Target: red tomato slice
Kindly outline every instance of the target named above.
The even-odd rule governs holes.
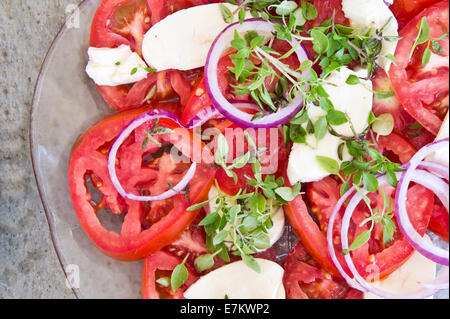
[[[291,251],[284,261],[283,266],[285,270],[283,281],[285,287],[287,299],[362,299],[363,293],[348,286],[344,279],[334,276],[322,268],[307,252],[300,241]]]
[[[401,135],[400,132],[395,130],[390,135],[386,136],[379,136],[376,142],[381,153],[392,161],[403,164],[407,163],[415,154],[417,152],[416,148]]]
[[[114,48],[123,44],[130,46],[133,51],[141,55],[144,36],[151,26],[175,11],[198,5],[211,3],[205,0],[103,0],[99,6],[93,20],[91,28],[90,45],[94,47],[105,47]],[[176,70],[162,71],[164,79],[151,73],[146,79],[134,84],[110,87],[106,86],[97,86],[100,93],[107,103],[114,109],[120,111],[137,107],[155,105],[155,99],[145,99],[157,81],[157,91],[155,95],[160,101],[162,95],[168,102],[176,98],[181,105],[185,104],[190,93],[192,72],[181,72]],[[157,106],[164,109],[165,104]]]
[[[449,106],[449,59],[449,39],[438,41],[443,49],[441,54],[433,53],[428,64],[422,65],[422,57],[426,47],[426,43],[417,47],[410,62],[409,56],[419,32],[419,26],[422,18],[426,16],[430,31],[430,38],[438,38],[445,34],[449,31],[449,1],[442,1],[426,9],[407,24],[399,33],[402,38],[399,42],[395,53],[396,65],[391,66],[390,77],[396,94],[406,111],[427,130],[434,135],[438,133]]]
[[[202,220],[204,216],[199,215],[194,222],[180,237],[177,241],[166,247],[162,250],[146,258],[143,270],[142,293],[144,299],[184,299],[183,294],[200,276],[195,269],[194,264],[195,258],[203,254],[209,253],[206,247],[205,240],[205,234],[203,229],[193,224]],[[185,264],[189,272],[188,280],[175,292],[169,287],[165,287],[155,281],[162,277],[170,277],[174,268],[181,262],[189,252],[189,256]],[[262,258],[276,262],[276,250],[272,247],[265,251],[254,255],[255,258]],[[227,264],[220,258],[216,255],[214,266],[200,275],[205,275]],[[241,257],[230,255],[230,262],[239,261]]]
[[[291,219],[299,220],[301,215],[310,219],[308,229],[303,228],[299,229],[293,225],[294,229],[297,233],[302,234],[301,238],[307,248],[312,247],[311,255],[326,269],[333,269],[334,265],[329,263],[330,259],[326,239],[326,233],[330,216],[339,196],[339,184],[333,179],[329,177],[321,181],[308,184],[307,195],[313,212],[319,221],[319,226],[314,227],[312,217],[307,216],[303,209],[300,213],[297,207],[289,202],[287,214]],[[382,231],[377,225],[369,243],[351,253],[356,266],[361,275],[368,278],[375,269],[381,278],[386,277],[401,266],[407,260],[414,250],[399,232],[397,227],[391,246],[387,247],[383,244]],[[432,212],[434,200],[434,193],[419,185],[415,185],[409,189],[408,196],[407,209],[413,225],[420,234],[424,234],[428,226]],[[365,228],[356,226],[368,216],[367,209],[362,203],[354,214],[352,220],[354,224],[351,229],[350,242]],[[382,208],[382,194],[369,194],[373,208]],[[340,243],[339,233],[341,225],[339,219],[335,226],[336,238],[333,242]],[[395,190],[390,187],[384,187],[386,194],[392,198],[395,196]],[[314,238],[315,244],[309,244],[310,238]],[[341,251],[338,244],[335,251]],[[342,255],[338,253],[338,258],[342,259]]]
[[[91,127],[78,141],[73,149],[69,165],[69,183],[74,209],[84,230],[98,248],[106,254],[116,259],[128,261],[140,260],[176,240],[185,229],[196,217],[198,212],[186,212],[187,207],[206,198],[215,173],[214,166],[202,162],[198,163],[196,172],[189,185],[190,193],[186,196],[180,194],[166,200],[142,203],[124,199],[119,195],[111,182],[107,168],[108,153],[112,143],[121,131],[137,116],[149,109],[138,109],[121,113],[108,117]],[[178,129],[178,124],[162,118],[157,125],[174,129],[176,133],[155,136],[164,147],[160,148],[153,143],[149,143],[144,151],[143,144],[146,135],[145,130],[150,128],[151,122],[136,129],[119,149],[117,157],[117,175],[126,191],[138,194],[160,194],[179,182],[191,163],[178,163],[169,152],[173,145],[180,150],[184,149],[190,152],[191,147],[201,149],[202,145],[197,145],[198,141],[192,138],[189,132]],[[110,231],[103,226],[97,215],[102,209],[109,209],[113,215],[125,215],[120,234]],[[182,140],[170,144],[171,135],[183,136]]]
[[[399,24],[400,30],[404,26],[421,11],[427,7],[439,1],[440,0],[395,0],[393,4],[390,8],[393,12]]]
[[[281,176],[285,163],[288,159],[288,150],[283,140],[282,133],[276,128],[272,129],[255,129],[257,130],[245,129],[250,134],[258,148],[268,148],[259,154],[262,168],[261,171],[263,175],[269,175]],[[222,190],[228,194],[235,194],[242,189],[253,189],[247,184],[248,178],[254,178],[254,171],[250,163],[241,168],[232,170],[236,173],[238,179],[237,184],[231,176],[230,178],[222,168],[217,169],[216,178]],[[229,166],[233,160],[249,150],[247,141],[245,137],[243,129],[234,124],[224,130],[230,150],[234,151],[229,156]]]
[[[433,213],[429,224],[428,229],[449,243],[449,214],[445,207],[439,202],[436,202],[433,209]]]
[[[336,276],[340,275],[329,255],[326,234],[330,216],[340,196],[340,184],[330,176],[320,181],[307,184],[307,199],[312,214],[309,213],[302,196],[298,196],[295,200],[285,205],[285,212],[289,222],[307,250],[316,261],[329,272]],[[376,260],[381,264],[381,277],[386,276],[402,265],[412,252],[412,247],[401,237],[396,240],[395,244],[385,250],[379,240],[373,240],[370,247],[372,253],[359,257],[359,269],[363,275],[371,267],[367,268],[368,260]],[[417,205],[416,209],[409,208],[408,212],[415,214],[412,218],[414,226],[419,229],[425,231],[430,219],[434,196],[432,192],[420,186],[410,189],[408,195],[408,208]],[[414,147],[398,134],[394,133],[381,139],[379,147],[387,155],[406,161],[415,153]],[[354,214],[354,219],[367,217],[364,209],[359,209]],[[347,270],[342,254],[337,254],[343,268]],[[378,197],[372,198],[374,204],[382,202],[381,193]],[[336,219],[335,228],[340,230],[340,219]],[[351,241],[357,234],[349,235]],[[423,198],[415,195],[420,193]],[[380,233],[375,232],[379,239]],[[338,237],[336,243],[341,242]],[[364,229],[360,228],[359,232]]]
[[[417,149],[419,149],[433,141],[434,137],[431,133],[423,129],[419,123],[406,112],[399,100],[395,95],[387,98],[378,98],[375,94],[372,109],[375,116],[379,116],[385,113],[390,113],[394,119],[396,133],[403,136]],[[378,68],[374,78],[372,79],[373,85],[373,90],[377,92],[388,93],[394,93],[389,77],[383,69]]]
[[[183,292],[198,279],[198,275],[189,263],[185,264],[188,271],[188,279],[178,290],[174,292],[171,287],[166,287],[156,282],[159,278],[166,277],[170,278],[173,270],[178,265],[183,261],[183,259],[167,252],[163,251],[159,251],[145,259],[143,268],[142,281],[142,288],[141,292],[144,299],[184,299]]]

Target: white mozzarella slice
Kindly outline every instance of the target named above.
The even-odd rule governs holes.
[[[366,69],[356,72],[344,67],[339,70],[332,72],[323,86],[336,110],[346,113],[351,122],[332,127],[336,132],[344,136],[354,136],[354,133],[361,134],[368,126],[368,118],[373,104],[372,81],[362,79],[367,73]],[[340,164],[351,159],[346,146],[343,150],[342,161],[339,157],[338,151],[339,145],[345,142],[342,139],[327,132],[324,138],[318,141],[312,133],[306,137],[306,144],[302,144],[294,143],[290,155],[287,171],[288,178],[292,184],[299,182],[311,182],[320,180],[329,175],[330,175],[320,164],[317,160],[317,156],[327,157],[335,160]],[[308,116],[313,123],[326,114],[321,108],[314,106],[310,106],[308,110]],[[353,85],[347,84],[346,82],[350,75],[360,77],[360,83]]]
[[[435,152],[427,157],[427,160],[439,163],[448,167],[449,165],[449,148],[445,148]],[[436,140],[444,139],[449,137],[449,115],[447,111],[447,114],[444,120],[440,130],[437,136],[436,135]]]
[[[330,84],[324,84],[323,86],[336,110],[341,111],[347,114],[351,122],[356,133],[359,134],[363,132],[367,127],[369,114],[372,109],[373,101],[372,82],[369,80],[364,80],[367,74],[367,71],[363,69],[357,72],[353,71],[346,67],[341,67],[340,71],[334,71],[325,80]],[[342,135],[350,137],[355,135],[349,122],[338,126],[333,126],[336,132]],[[346,82],[350,75],[360,77],[360,84],[352,85],[346,83]]]
[[[262,271],[258,273],[250,268],[242,261],[234,262],[219,268],[202,277],[196,282],[188,288],[184,294],[185,299],[223,299],[227,297],[230,299],[285,299],[285,294],[283,282],[284,269],[276,263],[265,259],[256,259]]]
[[[277,207],[272,210],[272,218],[273,226],[269,229],[267,234],[270,239],[270,245],[272,246],[280,239],[284,232],[285,226],[285,220],[284,209],[281,207]],[[208,207],[210,213],[216,211],[218,205],[215,200],[211,200]],[[213,186],[210,190],[208,195],[209,199],[217,197],[218,193],[217,189]],[[230,205],[236,205],[236,201],[230,203]],[[263,251],[262,249],[258,251]]]
[[[328,133],[318,143],[313,134],[306,137],[308,145],[304,144],[294,143],[290,155],[288,164],[287,173],[290,183],[294,184],[298,182],[306,183],[320,180],[330,175],[319,163],[316,158],[319,156],[335,159],[340,165],[342,161],[339,159],[338,152],[338,146],[344,142],[340,138]],[[343,160],[349,160],[352,158],[344,147]]]
[[[436,276],[436,263],[425,257],[418,252],[416,250],[405,264],[391,274],[390,276],[383,280],[374,282],[373,286],[381,290],[397,294],[403,294],[412,293],[419,290],[423,287],[418,284],[418,282],[425,282],[423,283],[432,282]],[[381,298],[371,293],[364,293],[364,299],[381,299]],[[427,239],[431,239],[425,235]]]
[[[384,2],[384,0],[342,0],[342,6],[346,17],[350,20],[351,26],[359,32],[364,32],[371,29],[374,34],[377,29],[383,28],[387,22],[391,19],[390,23],[384,31],[383,36],[398,36],[398,23],[392,12]],[[384,56],[390,54],[394,55],[398,41],[392,41],[382,40],[382,47],[379,58],[377,62],[382,68],[388,71],[392,62]]]
[[[97,85],[108,86],[118,86],[118,85],[134,83],[146,78],[148,73],[145,69],[147,66],[146,64],[137,53],[132,52],[129,46],[125,45],[122,45],[116,48],[97,48],[91,47],[88,49],[89,61],[86,70],[88,75]]]
[[[174,69],[183,70],[187,70],[205,66],[207,55],[213,42],[216,38],[228,25],[223,19],[220,7],[221,4],[209,4],[207,5],[198,6],[175,12],[153,26],[145,35],[142,49],[144,58],[147,63],[158,70]],[[223,3],[233,12],[237,10],[237,6]],[[235,23],[238,20],[237,13],[234,19]]]

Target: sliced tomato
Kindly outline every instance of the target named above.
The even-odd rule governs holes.
[[[269,129],[243,129],[232,123],[230,127],[226,128],[224,133],[228,143],[230,151],[228,161],[230,166],[234,159],[249,151],[248,144],[243,131],[248,132],[258,148],[266,148],[266,150],[259,153],[259,159],[262,167],[260,172],[264,175],[272,174],[277,177],[281,175],[286,162],[288,159],[288,150],[283,140],[282,134],[277,128]],[[221,188],[225,193],[232,194],[236,194],[241,189],[252,189],[247,183],[250,178],[254,178],[254,173],[251,162],[243,167],[238,169],[233,169],[237,176],[237,182],[225,172],[224,168],[219,168],[216,174],[216,178]]]
[[[176,241],[162,250],[146,258],[144,262],[142,288],[142,294],[144,299],[184,299],[183,293],[194,283],[198,280],[200,276],[195,269],[194,264],[195,258],[201,255],[209,253],[206,247],[205,240],[205,234],[202,228],[195,225],[198,222],[202,220],[204,216],[199,215],[194,222]],[[170,287],[166,287],[160,283],[156,282],[159,278],[166,277],[170,278],[173,270],[185,258],[187,254],[190,254],[185,264],[189,274],[188,279],[175,293]],[[267,250],[254,255],[255,258],[262,258],[276,262],[276,250],[272,247]],[[220,257],[216,256],[214,266],[200,275],[205,275],[227,264]],[[231,255],[230,262],[240,261],[240,257]]]
[[[402,135],[399,131],[395,130],[390,135],[384,136],[379,136],[376,141],[376,142],[381,153],[392,161],[403,164],[407,163],[415,154],[417,151],[415,147],[407,140]]]
[[[388,113],[392,115],[394,119],[394,126],[396,133],[401,135],[407,139],[416,149],[419,149],[433,141],[435,136],[426,130],[424,130],[420,124],[406,112],[393,90],[391,82],[387,74],[382,68],[378,68],[374,78],[372,79],[374,91],[381,93],[380,96],[374,95],[373,105],[372,109],[375,116],[379,116],[382,114]],[[393,94],[393,96],[387,97],[387,94]],[[385,93],[385,97],[381,96]]]
[[[331,213],[340,197],[340,184],[330,176],[320,181],[307,184],[307,195],[308,205],[311,209],[311,214],[309,213],[306,205],[301,195],[284,207],[289,222],[307,250],[322,267],[336,276],[340,275],[329,255],[326,234]],[[380,250],[385,248],[379,240],[374,240],[370,247],[371,253],[360,258],[362,262],[359,268],[363,275],[367,267],[370,260],[377,260],[381,266],[381,276],[386,276],[399,267],[409,256],[413,252],[412,247],[400,236],[397,243],[385,250]],[[409,190],[408,207],[413,207],[417,205],[416,209],[409,208],[408,213],[414,214],[415,226],[421,231],[425,231],[431,215],[433,198],[433,193],[422,187],[418,186]],[[414,147],[399,134],[394,133],[379,140],[379,148],[386,155],[403,163],[407,161],[415,152]],[[363,219],[367,217],[363,205],[361,209],[354,212],[354,219]],[[343,260],[343,254],[336,254],[344,270],[348,270]],[[382,197],[381,194],[372,198],[374,204],[382,203]],[[341,222],[338,217],[335,224],[335,228],[340,230]],[[350,240],[358,235],[354,233],[350,235]],[[336,238],[334,243],[339,243],[340,239]],[[416,194],[423,196],[422,200]],[[376,235],[380,238],[379,231]],[[363,231],[362,227],[358,231]]]
[[[350,288],[343,278],[334,276],[320,266],[308,253],[300,241],[291,251],[284,261],[283,266],[285,270],[283,281],[285,287],[287,299],[362,299],[363,293],[357,290]]]
[[[326,238],[326,233],[330,216],[339,197],[339,185],[333,178],[329,177],[321,181],[308,184],[307,189],[307,195],[312,211],[319,221],[319,225],[315,225],[313,218],[299,205],[301,198],[289,204],[286,212],[289,219],[296,221],[292,226],[313,257],[327,270],[334,270],[334,264],[330,260]],[[382,235],[382,229],[377,225],[368,244],[352,252],[352,257],[359,272],[366,278],[372,275],[375,269],[381,279],[387,276],[397,269],[407,260],[414,250],[400,233],[397,226],[392,243],[389,247],[384,245]],[[419,185],[415,185],[408,190],[407,211],[415,228],[420,234],[424,234],[428,226],[432,212],[434,200],[434,193]],[[350,229],[349,240],[355,238],[366,228],[357,226],[368,216],[368,211],[364,204],[360,204],[354,213],[352,219],[353,225]],[[342,260],[343,256],[340,252],[340,220],[338,219],[335,225],[335,236],[334,241],[338,258]],[[370,194],[372,209],[382,208],[383,200],[381,192],[377,194]],[[395,190],[387,185],[384,189],[386,194],[392,198],[395,196]]]
[[[188,279],[180,288],[175,291],[169,286],[168,287],[156,281],[164,277],[170,278],[173,270],[178,265],[183,261],[183,259],[165,251],[160,251],[151,255],[145,259],[143,268],[142,279],[142,288],[141,292],[144,299],[184,299],[183,292],[199,278],[197,273],[189,263],[185,264],[188,271]]]
[[[449,214],[445,207],[439,202],[436,202],[434,206],[433,211],[429,225],[428,229],[449,243]]]
[[[440,1],[438,0],[395,0],[393,4],[390,8],[393,12],[399,24],[400,30],[404,26],[421,11],[431,5]]]
[[[198,212],[186,212],[187,207],[206,198],[215,173],[215,167],[204,162],[197,163],[197,170],[189,185],[189,195],[180,194],[163,201],[138,202],[122,198],[117,192],[109,177],[107,162],[109,150],[114,140],[131,121],[148,109],[138,109],[121,113],[108,117],[91,127],[78,141],[73,149],[69,165],[69,184],[74,209],[85,232],[101,251],[114,258],[127,261],[139,260],[175,241],[186,228],[197,217]],[[189,161],[192,156],[192,149],[201,149],[203,145],[196,139],[192,139],[191,133],[178,127],[172,120],[161,119],[157,125],[169,128],[174,132],[154,137],[162,144],[162,148],[151,142],[143,149],[144,141],[147,135],[145,131],[151,128],[152,123],[147,123],[135,130],[119,149],[117,155],[117,175],[125,190],[138,195],[161,194],[180,181],[192,163],[182,163],[171,154],[172,147],[182,151]],[[103,226],[98,216],[100,212],[125,216],[119,233],[111,231]]]
[[[115,48],[121,45],[129,45],[132,50],[142,56],[142,44],[145,34],[151,26],[175,11],[198,5],[209,4],[208,0],[103,0],[98,7],[91,26],[90,46]],[[155,97],[165,96],[165,100],[177,99],[181,104],[178,112],[181,113],[181,108],[186,102],[191,90],[190,78],[193,72],[182,72],[175,70],[159,72],[167,79],[167,83],[161,80],[161,76],[150,74],[146,79],[134,84],[110,87],[106,86],[97,86],[100,93],[107,103],[114,109],[120,111],[132,108],[154,105],[156,100],[146,98],[158,80]]]
[[[206,89],[204,76],[202,76],[192,91],[183,110],[181,118],[182,123],[186,125],[191,122],[194,117],[201,111],[213,105],[212,101],[208,94]],[[218,67],[218,79],[219,87],[222,93],[230,100],[234,100],[236,98],[231,94],[229,85],[232,75],[228,68],[233,66],[230,56],[230,54],[226,54],[219,60]]]
[[[393,88],[399,100],[407,112],[427,130],[434,135],[438,133],[449,106],[449,38],[437,41],[442,49],[442,53],[432,52],[430,60],[426,65],[422,65],[422,58],[428,43],[421,44],[415,49],[411,61],[409,56],[418,35],[420,23],[423,17],[426,17],[430,31],[430,38],[439,38],[449,32],[449,1],[442,1],[431,6],[424,10],[406,25],[399,33],[402,38],[399,42],[395,54],[396,64],[391,66],[390,73]]]

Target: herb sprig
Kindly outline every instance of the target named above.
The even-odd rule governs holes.
[[[276,178],[272,175],[263,176],[261,172],[262,168],[256,151],[256,157],[252,166],[254,178],[248,177],[247,185],[252,186],[251,192],[248,188],[240,190],[236,195],[228,195],[222,191],[216,180],[215,185],[218,195],[203,202],[189,207],[187,211],[195,211],[209,204],[215,204],[214,211],[210,212],[198,225],[204,227],[207,236],[206,244],[211,253],[197,257],[195,263],[197,269],[201,272],[211,268],[214,264],[214,258],[216,254],[226,262],[230,261],[229,253],[240,256],[245,263],[255,271],[260,272],[259,265],[252,255],[263,249],[270,248],[270,239],[267,232],[273,227],[272,215],[278,212],[278,207],[294,199],[300,192],[300,182],[292,188],[286,187],[283,178]],[[224,162],[228,155],[228,147],[224,147],[226,140],[224,136],[219,135],[218,150],[215,157],[216,163],[223,167],[231,173],[233,168],[239,168],[247,165],[250,157],[251,151],[229,166],[225,166]],[[254,152],[256,144],[246,135]]]
[[[367,224],[370,223],[369,229],[365,230],[358,235],[353,241],[348,250],[343,250],[343,255],[347,254],[351,251],[355,250],[361,247],[369,241],[376,224],[381,223],[383,227],[383,242],[386,246],[390,245],[393,238],[396,226],[393,220],[392,220],[394,216],[393,211],[392,199],[387,197],[385,191],[381,188],[381,192],[383,200],[383,207],[381,211],[378,207],[374,212],[371,206],[371,202],[367,195],[356,185],[355,188],[362,198],[369,210],[370,216],[364,220],[359,224],[359,227],[362,227]]]

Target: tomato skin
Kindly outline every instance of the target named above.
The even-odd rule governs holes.
[[[98,7],[91,26],[90,46],[115,48],[121,45],[129,45],[132,51],[142,56],[142,43],[146,32],[155,24],[173,12],[194,6],[207,4],[211,1],[205,0],[103,0]],[[169,91],[179,97],[181,106],[185,105],[191,90],[190,84],[184,78],[185,73],[177,70],[170,70],[158,72],[168,79],[167,83],[162,82],[159,76],[152,73],[145,79],[133,84],[116,86],[97,86],[101,95],[112,109],[120,111],[141,107],[151,107],[155,101],[145,100],[149,92],[156,82],[158,90],[155,95],[160,97]],[[177,116],[182,108],[178,107]]]
[[[314,259],[323,267],[334,275],[339,277],[341,276],[330,257],[326,238],[321,231],[319,227],[315,222],[309,213],[306,205],[301,195],[298,195],[294,200],[288,203],[285,207],[285,213],[290,225],[292,226],[297,236]]]
[[[291,251],[283,263],[283,267],[285,270],[283,281],[285,287],[287,299],[362,299],[363,293],[354,289],[351,289],[343,279],[333,276],[321,268],[307,253],[300,241]]]
[[[393,115],[395,132],[406,139],[417,149],[419,149],[433,141],[434,137],[431,133],[423,129],[419,128],[414,129],[414,127],[418,126],[418,122],[408,114],[397,97],[395,95],[388,98],[378,98],[375,94],[374,97],[372,110],[375,116],[380,116],[381,114],[388,113]],[[372,80],[374,91],[383,92],[393,92],[393,90],[390,78],[382,68],[378,68],[374,78]]]
[[[261,172],[264,178],[265,175],[275,175],[276,178],[282,175],[283,169],[287,165],[288,157],[288,149],[283,140],[282,133],[275,127],[275,131],[263,129],[243,129],[233,123],[230,127],[226,128],[224,133],[228,143],[230,150],[233,150],[233,154],[229,153],[229,164],[236,158],[242,155],[241,152],[248,152],[248,144],[244,134],[245,131],[251,136],[258,148],[262,148],[267,147],[266,151],[260,153]],[[254,171],[250,163],[239,169],[233,169],[237,176],[237,183],[233,178],[228,176],[223,168],[219,168],[216,173],[216,178],[221,190],[228,194],[235,194],[244,189],[252,190],[254,187],[247,185],[248,177],[254,178]],[[243,142],[243,149],[238,149]]]
[[[156,283],[157,277],[157,272],[160,271],[172,272],[174,268],[182,262],[182,259],[164,251],[159,251],[146,258],[144,262],[142,276],[142,287],[141,291],[143,299],[184,299],[183,292],[199,278],[196,272],[190,264],[186,263],[186,267],[188,270],[188,279],[177,291],[173,292],[171,287],[163,287]],[[170,274],[168,273],[168,277],[170,278]]]
[[[133,119],[149,109],[137,109],[110,116],[91,127],[76,143],[72,153],[69,165],[69,183],[73,206],[82,227],[87,235],[99,249],[107,255],[118,260],[129,261],[139,260],[155,252],[176,240],[197,215],[199,211],[193,212],[185,212],[189,205],[183,195],[177,195],[170,199],[174,202],[173,206],[162,219],[157,221],[147,229],[143,230],[143,204],[129,200],[125,200],[119,196],[110,179],[107,169],[107,156],[109,149],[102,149],[103,145],[112,141]],[[121,235],[107,230],[101,224],[96,214],[98,209],[91,204],[91,197],[86,187],[85,176],[92,172],[98,181],[97,189],[104,195],[98,206],[110,208],[113,214],[121,214],[125,211],[127,212],[122,229]],[[215,170],[210,164],[205,165],[200,164],[191,182],[190,200],[194,203],[207,199],[209,189],[212,184]],[[137,171],[134,167],[140,163],[135,161],[123,166],[137,174],[131,175],[145,178],[145,175],[136,173]],[[116,170],[120,179],[127,178],[125,168]],[[138,142],[132,145],[142,153],[142,143]],[[161,119],[160,123],[169,126],[175,124]],[[124,185],[133,182],[133,178],[128,178]],[[132,159],[137,159],[129,152],[124,155],[129,155]],[[119,149],[118,156],[122,156]],[[187,140],[192,139],[188,135]],[[128,211],[124,206],[128,206]]]
[[[386,156],[385,152],[387,151],[392,153],[397,156],[398,160],[394,158],[390,158],[391,161],[398,162],[404,164],[408,162],[414,156],[417,151],[415,147],[401,135],[399,131],[394,130],[390,135],[384,136],[379,136],[376,142],[381,153]],[[391,156],[387,155],[388,159]]]
[[[449,5],[448,1],[442,1],[431,6],[424,10],[406,25],[399,33],[402,38],[399,42],[395,53],[396,65],[392,65],[389,73],[393,87],[396,94],[406,111],[433,135],[437,135],[441,126],[443,118],[448,110],[448,94],[449,90],[448,86],[449,68],[448,58],[449,52],[449,43],[448,36],[444,41],[439,41],[443,50],[443,54],[432,54],[431,60],[427,65],[423,66],[421,64],[422,57],[425,47],[424,45],[417,47],[411,61],[409,61],[409,56],[419,31],[418,27],[422,18],[426,16],[430,29],[430,38],[438,38],[449,31]]]
[[[338,193],[339,187],[336,181],[329,177],[321,181],[308,184],[307,189],[307,195],[313,211],[319,220],[320,226],[315,223],[306,210],[306,206],[302,209],[301,205],[295,206],[289,203],[286,213],[290,222],[294,220],[295,222],[292,226],[312,256],[327,270],[332,271],[334,267],[328,252],[328,247],[326,239],[326,234],[329,218],[339,197]],[[358,270],[363,277],[371,276],[375,269],[380,278],[384,278],[400,267],[415,250],[400,234],[397,227],[392,245],[386,248],[380,241],[380,237],[376,230],[370,243],[352,252],[352,258]],[[415,185],[408,190],[407,211],[416,230],[423,236],[428,226],[432,212],[434,200],[434,194],[429,190],[419,185]],[[367,216],[365,211],[358,208],[353,215],[354,222],[358,224]],[[381,195],[372,196],[371,199],[373,204],[381,205],[382,200]],[[337,252],[337,257],[347,274],[348,270],[343,260],[343,255]],[[340,219],[336,219],[335,229],[340,229]],[[360,227],[356,229],[361,232],[364,228]],[[341,237],[336,237],[338,243]],[[391,197],[395,193],[391,190]],[[353,237],[357,236],[356,232]]]
[[[410,20],[424,9],[433,4],[441,0],[395,0],[393,4],[390,8],[394,14],[399,24],[399,29],[403,28]]]

